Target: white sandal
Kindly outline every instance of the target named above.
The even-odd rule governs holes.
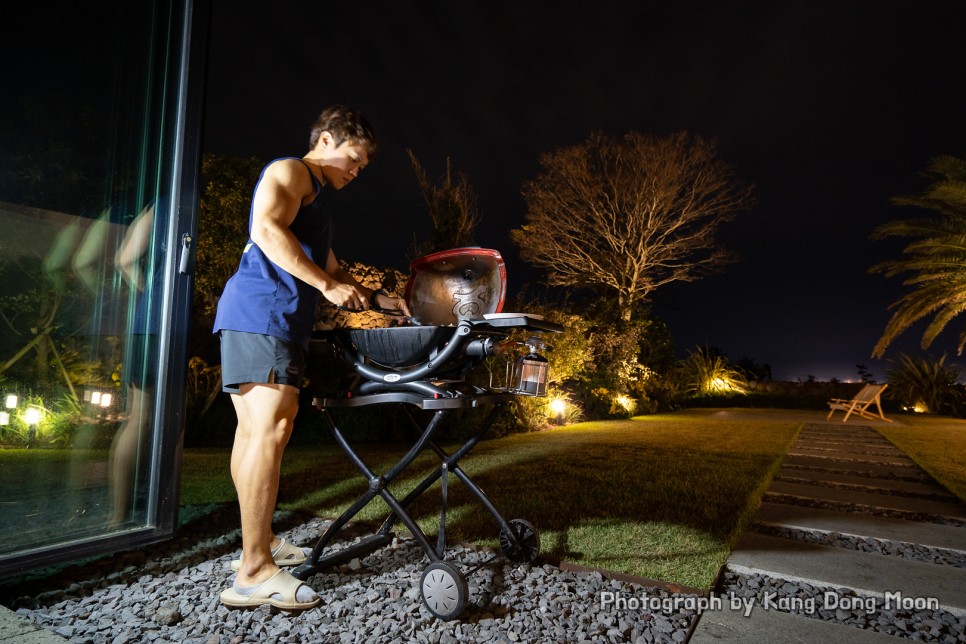
[[[281,566],[295,566],[300,565],[306,561],[307,555],[304,549],[294,546],[285,539],[281,539],[281,543],[272,552],[273,559],[276,565]],[[231,561],[230,568],[237,573],[241,567],[241,559],[236,559]]]
[[[254,607],[267,604],[283,610],[294,611],[304,610],[315,607],[321,602],[321,597],[317,593],[311,601],[300,602],[297,598],[299,588],[305,584],[286,571],[280,569],[276,574],[261,584],[255,587],[250,594],[241,594],[232,587],[221,592],[220,599],[223,604],[231,608]]]

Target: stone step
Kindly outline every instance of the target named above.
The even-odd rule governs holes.
[[[833,445],[796,443],[790,448],[788,453],[801,454],[809,454],[814,453],[819,456],[835,456],[841,458],[864,458],[868,461],[870,457],[881,458],[896,458],[903,459],[908,457],[894,448],[882,446],[856,445],[845,446]]]
[[[817,475],[824,474],[846,476],[854,476],[869,480],[872,483],[888,484],[892,482],[923,483],[931,483],[935,482],[924,472],[906,468],[896,471],[899,468],[880,471],[871,471],[867,469],[856,471],[845,468],[827,467],[812,467],[795,464],[783,463],[781,471],[786,471],[792,474],[802,474],[813,472]]]
[[[966,569],[896,558],[750,533],[745,533],[726,563],[726,567],[735,573],[747,575],[762,574],[781,579],[835,589],[848,588],[866,596],[883,597],[888,593],[900,593],[903,599],[915,601],[936,600],[941,608],[959,616],[966,616]]]
[[[879,451],[884,451],[901,452],[890,442],[883,440],[844,440],[821,438],[803,437],[799,437],[795,444],[796,446],[804,447],[846,449],[850,450],[853,449],[862,448]]]
[[[857,435],[844,435],[836,433],[825,433],[802,431],[797,437],[797,442],[812,444],[828,444],[849,445],[864,444],[876,447],[895,447],[890,441],[878,433],[873,433]]]
[[[763,502],[751,521],[757,524],[804,530],[815,530],[906,543],[911,543],[938,549],[966,552],[966,527],[940,525],[900,519],[834,511],[783,504]]]
[[[945,488],[937,483],[925,481],[907,481],[893,480],[814,470],[802,470],[781,468],[775,477],[786,482],[806,484],[820,484],[825,483],[842,486],[860,486],[870,488],[869,493],[878,490],[890,490],[908,496],[934,497],[933,500],[942,500],[955,503],[958,499]]]
[[[832,438],[849,440],[860,439],[873,440],[871,439],[888,440],[880,433],[870,428],[845,428],[841,426],[826,425],[818,426],[814,425],[812,426],[806,426],[799,432],[799,436],[820,436]]]
[[[732,608],[725,597],[724,608],[703,612],[688,644],[742,643],[757,642],[772,644],[795,644],[825,642],[835,643],[844,642],[851,644],[894,644],[901,640],[889,635],[851,626],[753,606],[747,616],[742,608]]]
[[[833,460],[905,467],[918,467],[914,460],[897,451],[893,451],[890,455],[880,454],[872,454],[864,452],[840,450],[808,449],[792,446],[786,456],[803,457],[808,457]]]
[[[862,475],[889,477],[894,476],[927,480],[928,476],[918,467],[890,465],[882,465],[871,462],[861,462],[852,460],[823,457],[787,455],[782,462],[782,466],[803,467],[811,469],[825,469],[850,472]]]
[[[966,521],[966,505],[958,502],[952,503],[857,491],[848,489],[772,481],[766,493],[792,496],[812,500],[896,510],[903,512],[937,516]]]
[[[0,643],[23,644],[65,644],[68,640],[53,632],[45,629],[26,618],[0,605]]]
[[[816,452],[821,455],[864,456],[877,456],[891,458],[906,458],[904,454],[891,445],[882,446],[863,444],[840,445],[820,443],[806,443],[799,441],[790,448],[789,452],[801,453]]]

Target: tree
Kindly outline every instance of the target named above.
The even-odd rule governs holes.
[[[632,132],[618,138],[594,132],[583,144],[546,153],[539,159],[544,171],[535,179],[525,183],[522,192],[527,205],[526,224],[510,233],[526,261],[546,270],[546,285],[583,288],[616,293],[621,319],[630,321],[635,305],[647,301],[650,294],[662,285],[676,281],[693,281],[736,259],[717,245],[714,237],[720,225],[752,205],[751,185],[735,179],[729,166],[717,159],[715,145],[684,132],[663,138]]]
[[[477,197],[465,176],[458,173],[454,182],[450,159],[446,159],[446,174],[439,184],[434,184],[429,181],[423,168],[412,150],[407,150],[413,170],[416,175],[421,194],[432,221],[432,228],[428,242],[423,244],[414,243],[412,250],[414,257],[420,257],[430,253],[448,249],[475,245],[473,233],[480,220],[477,205]]]
[[[957,315],[966,308],[966,161],[948,156],[941,156],[933,160],[926,173],[935,179],[922,195],[894,197],[892,201],[895,205],[915,207],[936,212],[936,216],[892,221],[877,227],[872,235],[873,240],[891,237],[909,237],[915,239],[905,247],[902,257],[877,263],[869,270],[891,277],[907,272],[913,274],[902,283],[914,289],[889,307],[894,312],[872,353],[872,357],[881,357],[894,339],[924,317],[933,316],[922,336],[921,346],[925,350]],[[959,334],[957,353],[961,355],[966,342],[966,326]]]
[[[869,371],[865,365],[861,364],[856,365],[857,372],[860,378],[863,383],[871,384],[875,384],[875,378],[873,374]]]
[[[263,164],[257,158],[242,158],[208,154],[203,156],[201,172],[202,186],[199,208],[199,236],[196,255],[196,269],[194,277],[195,311],[206,318],[214,315],[215,307],[227,280],[237,269],[240,256],[249,235],[248,224],[252,194]]]

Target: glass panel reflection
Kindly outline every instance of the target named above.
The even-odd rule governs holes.
[[[133,216],[116,210],[94,219],[36,210],[0,204],[0,214],[7,225],[32,242],[7,247],[0,256],[0,315],[8,331],[2,339],[4,410],[0,420],[0,554],[100,533],[105,530],[144,525],[146,517],[154,386],[158,349],[156,292],[163,253],[163,209],[152,204]]]
[[[163,4],[108,2],[85,8],[70,20],[27,20],[17,42],[18,60],[36,62],[11,70],[0,111],[0,330],[0,557],[145,526],[149,523],[151,470],[155,449],[153,401],[158,360],[158,332],[168,218],[166,202],[159,197],[164,129],[162,115],[168,23]],[[85,53],[64,57],[64,50]]]

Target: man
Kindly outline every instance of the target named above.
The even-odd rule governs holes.
[[[269,604],[285,610],[300,610],[316,606],[321,599],[313,590],[280,567],[301,564],[307,553],[274,536],[271,526],[277,496],[282,455],[292,431],[307,350],[319,294],[336,305],[349,309],[382,308],[409,315],[405,301],[362,286],[341,268],[331,247],[332,220],[320,198],[324,186],[343,189],[366,167],[377,148],[374,130],[360,113],[343,105],[324,109],[312,129],[309,152],[303,158],[278,158],[264,168],[253,195],[249,226],[250,234],[238,270],[228,281],[218,307],[213,331],[221,333],[223,389],[230,393],[238,421],[231,459],[231,472],[239,500],[242,528],[242,558],[231,566],[238,571],[232,586],[221,593],[221,601],[230,607]]]

